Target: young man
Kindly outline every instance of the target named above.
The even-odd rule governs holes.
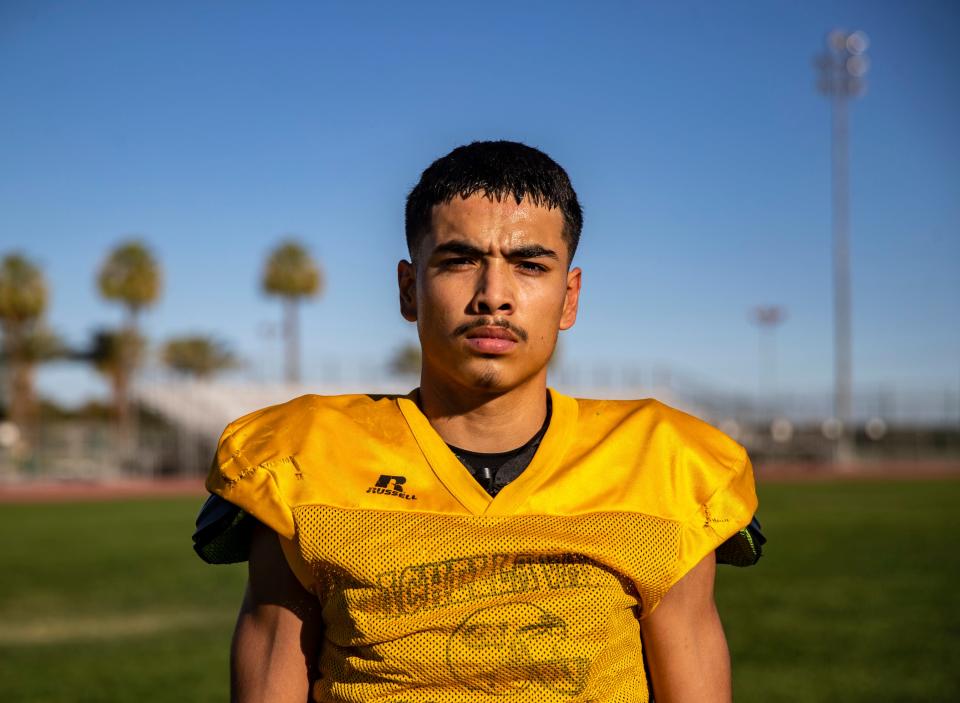
[[[559,333],[575,324],[582,272],[571,264],[582,228],[581,208],[565,171],[541,151],[512,142],[479,142],[456,149],[427,168],[407,200],[406,235],[411,259],[398,264],[400,314],[417,324],[423,356],[420,387],[406,396],[306,396],[249,414],[226,427],[207,485],[214,494],[198,520],[197,551],[211,562],[249,558],[249,577],[231,651],[233,701],[416,702],[648,701],[650,683],[659,702],[720,703],[731,699],[729,655],[712,594],[717,560],[744,564],[756,562],[762,537],[749,526],[757,504],[751,469],[745,450],[713,427],[655,401],[595,401],[570,398],[546,387],[547,367]]]

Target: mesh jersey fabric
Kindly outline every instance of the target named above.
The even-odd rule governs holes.
[[[710,552],[749,523],[757,504],[751,465],[742,447],[708,424],[654,400],[616,401],[574,399],[551,390],[554,414],[534,458],[524,472],[491,498],[456,458],[409,396],[306,396],[241,417],[225,429],[206,487],[277,531],[294,574],[321,601],[325,633],[314,700],[323,703],[372,701],[446,703],[590,701],[643,703],[649,700],[642,660],[639,620],[653,611],[669,588]]]

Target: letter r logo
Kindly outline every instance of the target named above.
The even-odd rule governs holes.
[[[377,488],[389,488],[391,483],[393,484],[392,490],[399,492],[403,492],[402,484],[406,483],[406,477],[402,476],[398,476],[380,475],[375,484]]]

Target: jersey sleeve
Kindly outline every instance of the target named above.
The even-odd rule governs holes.
[[[680,521],[677,557],[663,588],[663,595],[704,558],[721,547],[718,561],[722,561],[726,551],[752,523],[757,506],[757,499],[751,462],[744,449],[740,446],[737,458],[728,464],[720,464],[702,456],[690,459],[695,464],[688,469],[693,478],[691,487],[699,505]],[[646,617],[659,603],[660,597],[645,612]]]
[[[218,524],[215,512],[208,521],[207,534],[202,534],[201,518],[205,515],[202,509],[195,538],[195,548],[202,558],[206,558],[204,552],[211,555],[227,555],[227,559],[220,558],[216,563],[247,560],[249,553],[249,542],[254,518],[277,533],[289,566],[303,586],[312,592],[315,588],[315,579],[310,568],[300,554],[292,508],[288,502],[285,477],[293,473],[294,463],[292,456],[260,457],[246,450],[247,443],[256,446],[258,433],[257,412],[238,420],[227,427],[221,436],[216,454],[206,481],[206,487],[213,495],[204,507],[206,511],[218,510],[221,515]],[[208,545],[201,551],[196,543],[199,534]]]
[[[681,578],[711,552],[716,550],[751,524],[757,505],[757,499],[752,464],[745,450],[741,446],[739,458],[731,465],[718,467],[712,471],[703,473],[701,489],[705,497],[697,508],[681,526],[679,557],[675,581]]]

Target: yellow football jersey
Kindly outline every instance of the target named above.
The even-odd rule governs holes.
[[[409,396],[306,396],[241,417],[224,431],[207,487],[277,531],[297,579],[321,600],[325,634],[314,700],[323,703],[386,701],[394,703],[551,703],[555,701],[647,702],[639,620],[653,611],[669,588],[710,552],[749,523],[757,505],[751,465],[742,447],[708,424],[654,400],[616,401],[574,399],[552,391],[553,413],[546,433],[530,465],[493,498],[472,478]]]

